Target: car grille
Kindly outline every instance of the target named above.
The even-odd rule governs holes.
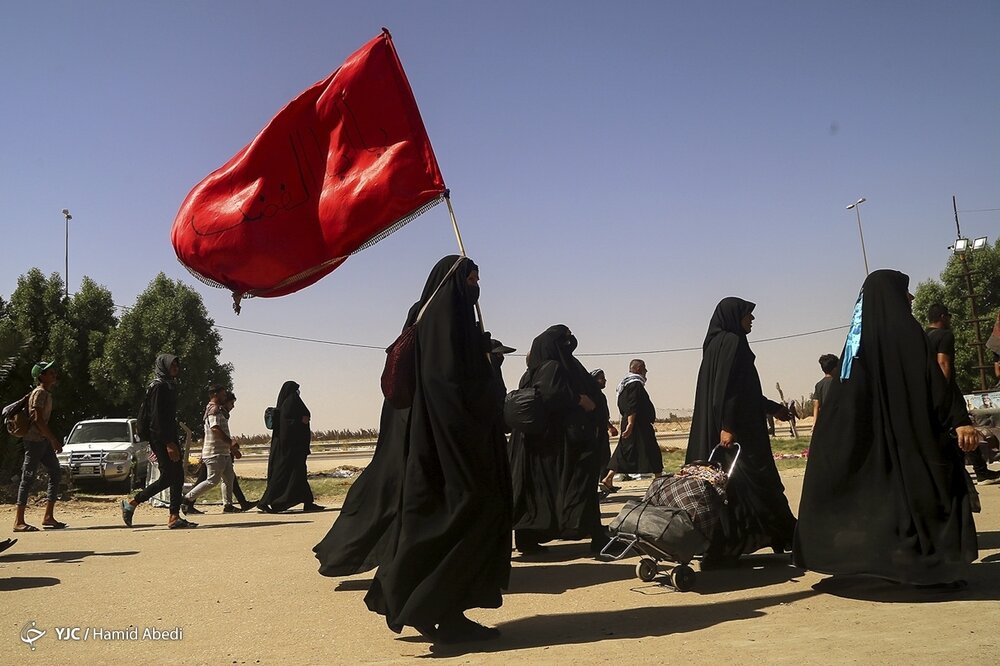
[[[102,451],[91,451],[87,452],[74,452],[70,454],[69,465],[91,464],[97,464],[103,462],[104,452]]]

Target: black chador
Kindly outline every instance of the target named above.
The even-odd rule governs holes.
[[[707,560],[732,560],[744,553],[749,553],[769,545],[779,552],[790,550],[795,524],[774,460],[766,425],[766,414],[781,413],[781,405],[764,397],[755,364],[755,357],[747,340],[754,304],[735,297],[727,297],[718,304],[712,317],[703,347],[703,359],[699,370],[694,409],[686,461],[706,460],[719,442],[723,430],[732,434],[741,447],[741,453],[728,489],[728,501],[722,523],[706,556]]]
[[[795,536],[794,560],[799,566],[829,574],[869,574],[901,582],[917,584],[953,583],[959,579],[966,565],[977,557],[977,542],[962,455],[947,430],[971,424],[962,396],[944,377],[928,348],[924,333],[912,314],[907,295],[909,277],[896,271],[882,270],[871,273],[863,286],[841,362],[822,407],[822,415],[812,439],[800,506],[800,520]]]
[[[376,456],[349,491],[343,511],[324,540],[314,548],[323,575],[345,575],[378,567],[365,601],[369,609],[384,616],[393,632],[409,625],[444,641],[488,638],[498,633],[464,618],[465,609],[500,607],[510,573],[510,482],[493,370],[488,359],[489,345],[475,319],[474,307],[478,297],[478,268],[470,259],[450,256],[439,261],[428,278],[420,300],[410,310],[406,325],[413,323],[420,309],[431,300],[417,326],[416,361],[416,389],[411,408],[400,410],[384,405]],[[430,295],[445,280],[432,301]]]
[[[593,539],[593,545],[603,545],[598,496],[595,481],[599,472],[598,427],[599,416],[593,408],[601,392],[596,382],[572,353],[578,343],[566,326],[556,325],[546,330],[533,341],[527,360],[528,369],[520,381],[520,387],[536,386],[541,392],[547,426],[542,433],[524,433],[515,428],[511,435],[510,455],[514,502],[515,543],[522,553],[531,553],[540,549],[539,544],[554,539]],[[591,407],[589,413],[581,402]]]
[[[299,385],[291,380],[283,384],[277,398],[273,424],[272,438],[269,456],[267,486],[258,504],[263,511],[280,512],[302,503],[307,510],[314,508],[313,495],[307,479],[307,458],[310,452],[311,431],[309,423],[310,413],[298,393]]]

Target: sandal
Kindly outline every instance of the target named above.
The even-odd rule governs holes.
[[[613,483],[606,483],[602,480],[599,485],[603,490],[609,494],[616,492],[621,490],[621,488],[617,486],[613,485]]]
[[[187,520],[183,518],[178,518],[174,523],[168,524],[168,529],[177,529],[192,528],[197,527],[197,523],[192,522]]]
[[[40,530],[35,526],[28,524],[17,526],[13,527],[13,532],[18,533],[37,532]]]
[[[67,527],[67,524],[56,520],[51,523],[47,523],[43,522],[41,526],[45,529],[63,529]]]
[[[8,549],[17,543],[17,539],[6,539],[0,542],[0,553]]]
[[[131,504],[128,500],[121,500],[121,512],[123,521],[125,525],[131,527],[136,507]]]

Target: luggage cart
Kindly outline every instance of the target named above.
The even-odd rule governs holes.
[[[613,532],[613,536],[601,552],[602,556],[614,561],[622,560],[633,550],[641,557],[636,566],[636,577],[644,582],[652,582],[661,571],[661,562],[666,561],[676,564],[665,571],[672,586],[679,591],[684,592],[693,589],[697,573],[689,566],[694,556],[703,554],[711,541],[711,535],[705,535],[695,527],[688,512],[682,508],[650,505],[646,502],[628,502],[609,527]],[[726,476],[731,477],[740,452],[739,444],[734,443],[736,452]],[[710,462],[720,447],[716,446],[709,458]],[[640,528],[643,518],[648,514],[646,522]]]

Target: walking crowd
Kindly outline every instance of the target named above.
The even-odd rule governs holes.
[[[470,608],[499,608],[510,578],[512,549],[526,557],[544,557],[549,541],[583,539],[598,556],[613,536],[601,520],[600,499],[618,490],[615,479],[663,474],[663,461],[654,428],[656,413],[646,386],[650,374],[643,359],[632,359],[615,390],[621,433],[612,421],[604,369],[588,370],[575,355],[578,339],[566,325],[551,325],[532,340],[518,388],[508,394],[500,372],[504,354],[515,351],[490,337],[476,318],[480,269],[471,259],[452,255],[437,262],[405,320],[402,335],[413,343],[402,354],[413,368],[387,367],[382,388],[405,387],[383,403],[374,458],[352,485],[328,534],[313,549],[324,576],[346,576],[376,569],[364,601],[396,633],[409,626],[438,643],[486,640],[500,633],[464,616]],[[862,285],[842,354],[819,357],[824,377],[816,386],[813,404],[815,424],[797,519],[792,513],[771,450],[767,419],[794,420],[795,403],[776,402],[765,397],[748,339],[755,319],[753,303],[733,296],[720,300],[709,320],[697,379],[686,464],[716,460],[724,470],[739,456],[701,560],[702,569],[734,566],[741,556],[765,548],[790,555],[795,566],[835,575],[867,574],[907,584],[957,589],[978,551],[973,513],[977,497],[963,457],[969,454],[979,483],[996,481],[990,448],[984,449],[954,376],[954,345],[947,310],[931,308],[927,333],[912,315],[907,275],[881,269],[870,274]],[[257,503],[249,502],[239,489],[233,463],[242,453],[227,424],[237,398],[228,386],[211,386],[204,414],[203,477],[184,495],[184,465],[175,416],[180,359],[160,354],[140,412],[158,473],[146,488],[121,502],[121,520],[131,527],[138,506],[162,493],[168,494],[168,528],[193,528],[197,499],[220,485],[225,513],[256,508],[274,514],[302,504],[304,511],[319,511],[306,476],[311,416],[294,381],[285,382],[267,416],[272,433],[266,489]],[[39,385],[30,396],[31,430],[24,436],[26,452],[13,531],[37,530],[25,521],[26,498],[39,464],[50,472],[43,528],[65,528],[53,515],[58,490],[60,441],[47,426],[57,374],[51,362],[40,362],[32,372]]]

